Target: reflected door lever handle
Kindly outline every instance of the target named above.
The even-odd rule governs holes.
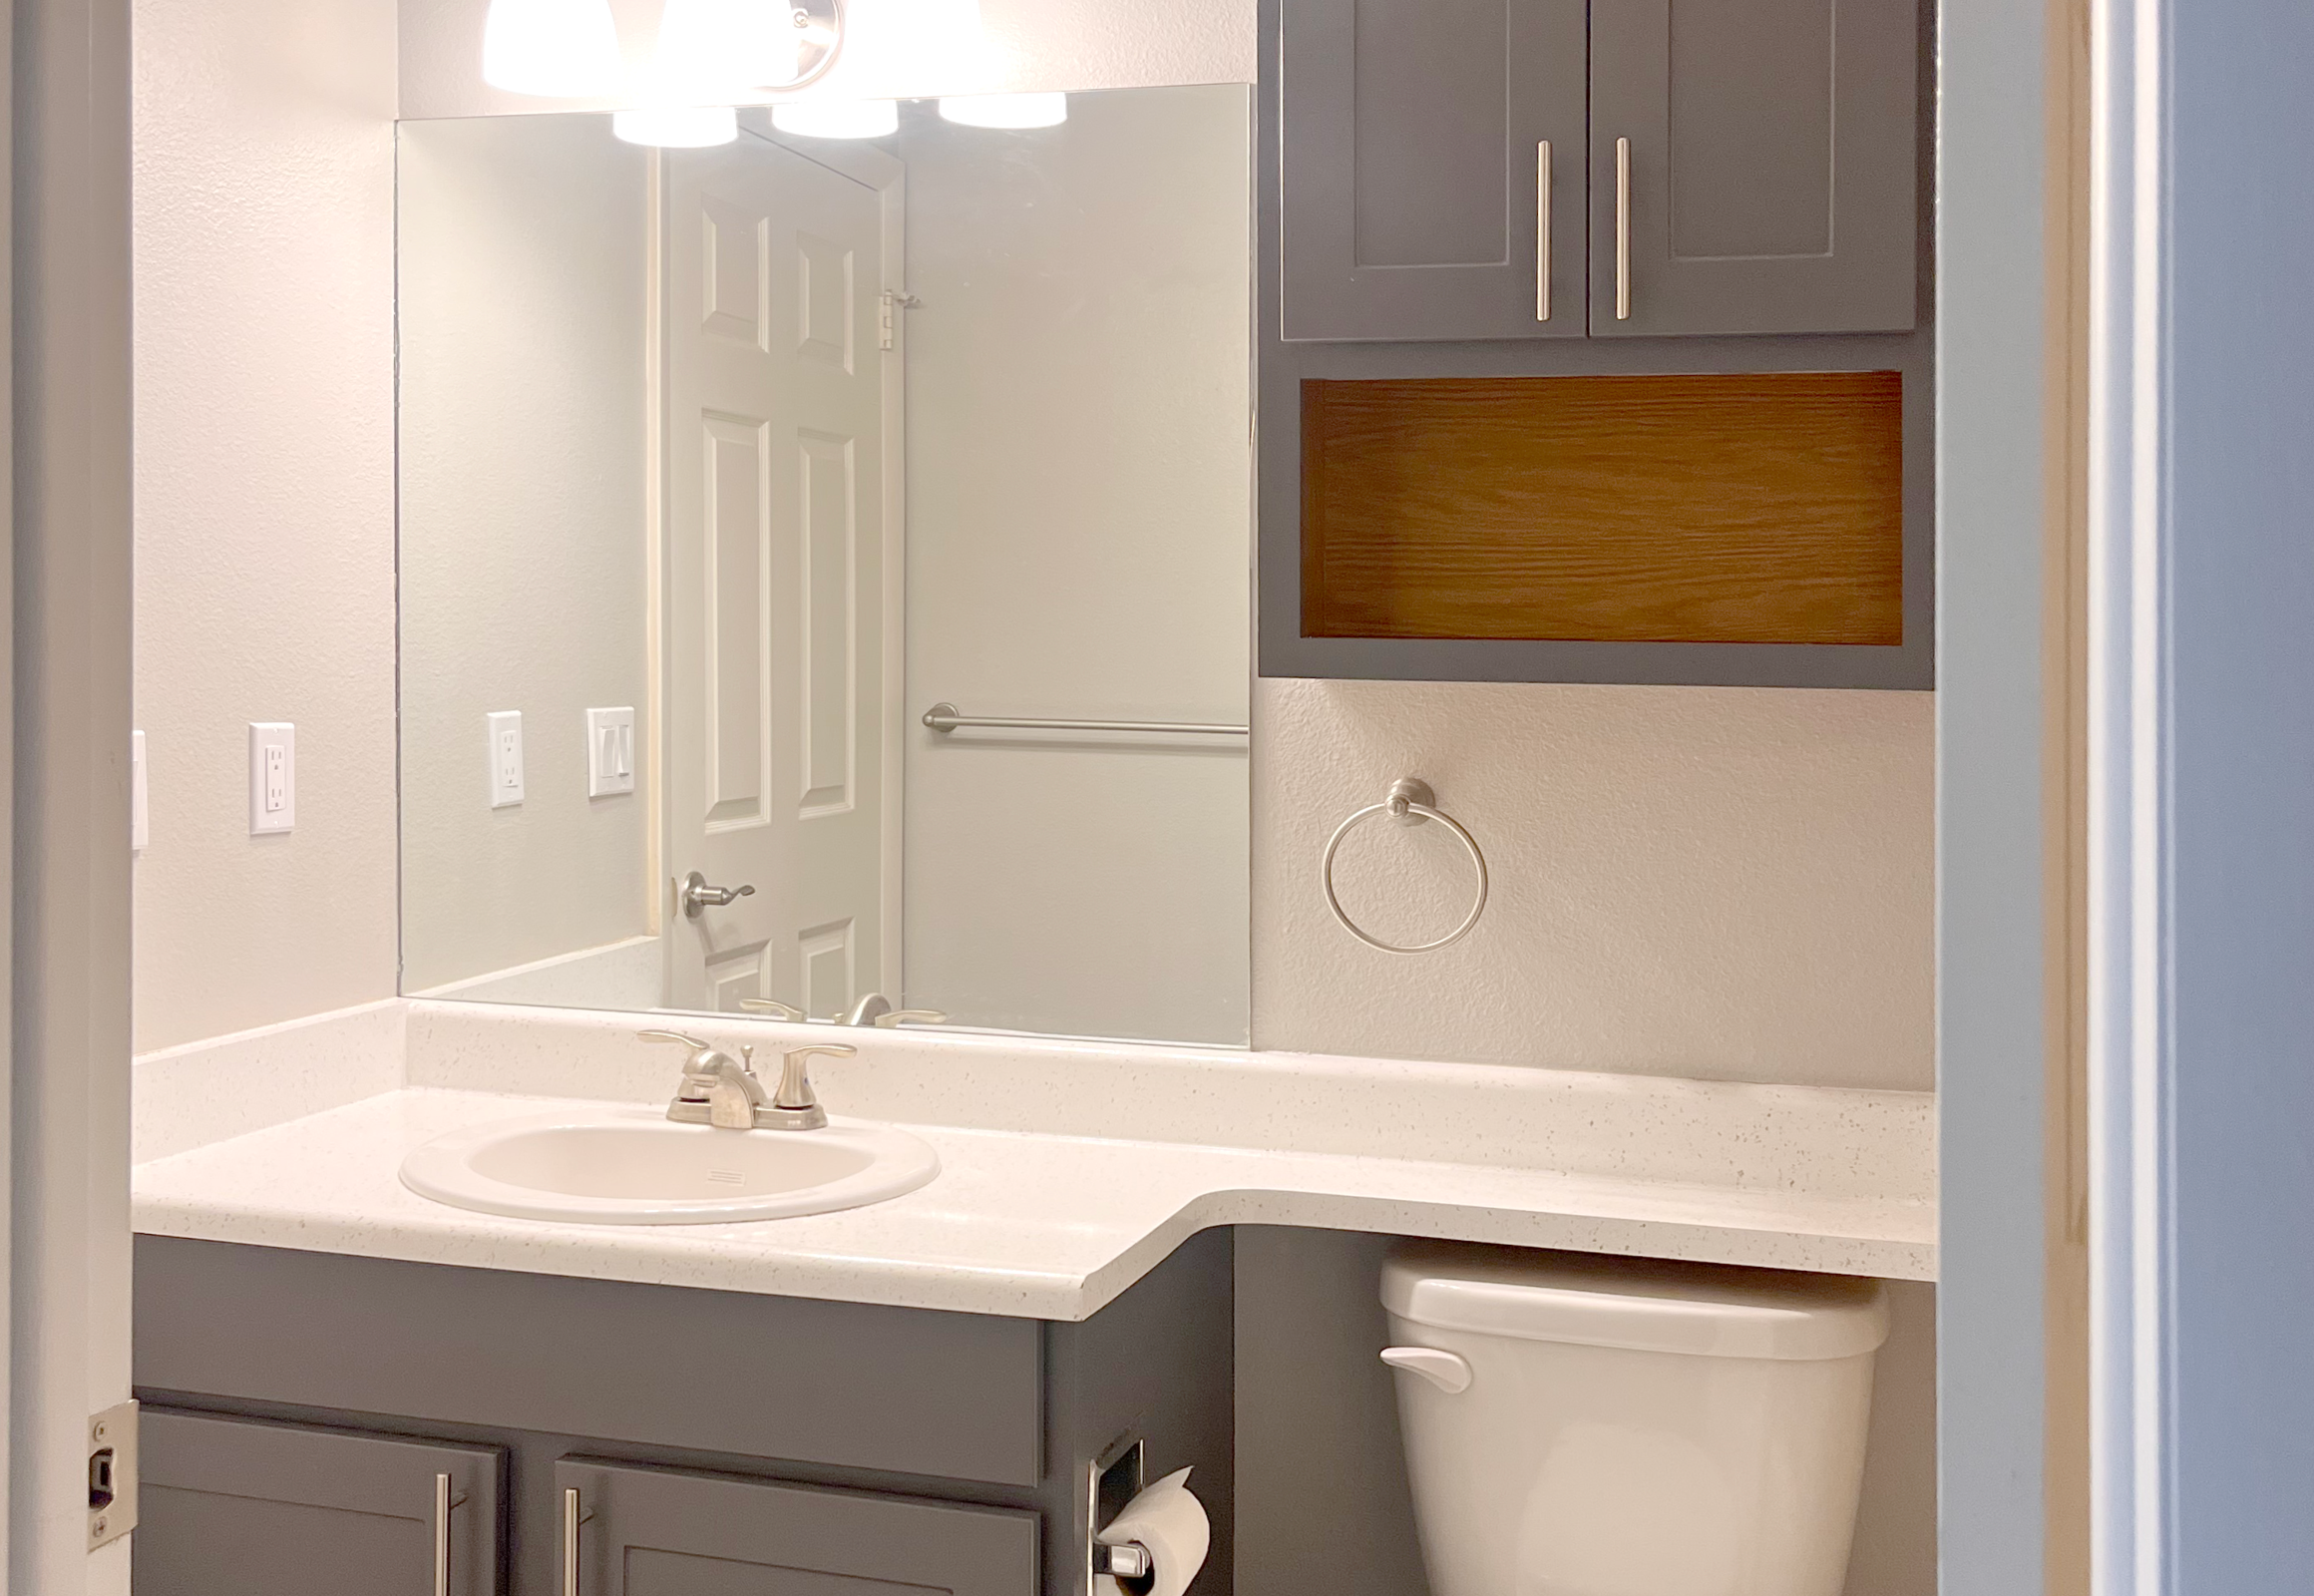
[[[676,885],[677,902],[686,918],[697,920],[705,907],[725,907],[740,898],[754,894],[755,889],[751,884],[728,888],[709,885],[701,873],[694,870]]]

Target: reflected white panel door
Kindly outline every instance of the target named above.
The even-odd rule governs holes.
[[[771,997],[824,1016],[880,985],[883,762],[881,758],[883,367],[876,330],[882,210],[875,191],[746,133],[729,147],[664,155],[662,264],[666,518],[666,861],[673,879],[697,870],[714,886],[752,885],[755,894],[693,918],[669,911],[669,1002],[676,1007],[731,1009],[742,997]]]

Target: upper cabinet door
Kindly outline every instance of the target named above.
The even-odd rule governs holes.
[[[1281,160],[1284,337],[1299,340],[1454,340],[1579,336],[1585,332],[1586,0],[1281,0]]]
[[[1916,0],[1593,0],[1591,16],[1591,331],[1604,336],[1895,331],[1913,328],[1917,314]]]

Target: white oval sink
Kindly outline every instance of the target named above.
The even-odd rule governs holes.
[[[738,1131],[671,1122],[655,1109],[605,1106],[495,1122],[445,1133],[411,1150],[400,1168],[402,1182],[422,1196],[448,1205],[511,1217],[602,1224],[685,1224],[738,1222],[833,1212],[888,1200],[924,1186],[940,1172],[937,1153],[920,1138],[893,1128],[838,1120],[823,1129]]]

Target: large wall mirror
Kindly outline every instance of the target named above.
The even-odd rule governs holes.
[[[1060,125],[1007,131],[945,122],[931,103],[904,106],[898,132],[869,142],[793,138],[747,112],[737,142],[698,151],[624,145],[601,114],[402,123],[398,216],[403,991],[414,996],[610,1008],[730,1011],[773,1004],[856,1023],[889,1006],[970,1027],[1237,1044],[1248,1033],[1249,90],[1232,85],[1071,95]]]

